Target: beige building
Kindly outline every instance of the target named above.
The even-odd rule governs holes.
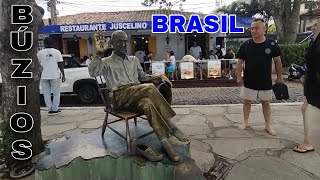
[[[110,37],[115,28],[124,30],[128,34],[129,40],[127,51],[129,55],[134,55],[139,50],[147,52],[153,52],[153,59],[158,60],[166,59],[166,52],[170,51],[174,51],[176,58],[181,59],[184,55],[188,53],[193,41],[197,41],[205,56],[209,56],[209,51],[215,47],[217,43],[221,44],[219,40],[224,39],[224,34],[220,33],[188,33],[184,34],[180,33],[152,33],[150,28],[152,16],[154,14],[164,14],[168,16],[171,14],[179,14],[183,15],[188,19],[195,13],[170,10],[165,10],[160,10],[129,11],[119,12],[110,12],[84,13],[58,17],[58,25],[46,26],[39,34],[39,43],[43,42],[40,40],[50,35],[51,37],[55,38],[58,43],[58,49],[65,54],[74,54],[75,57],[82,58],[87,55],[95,52],[94,41],[94,35],[95,31],[91,28],[102,28],[107,29],[106,35]],[[204,18],[207,14],[199,14],[200,18]],[[118,27],[112,27],[113,25]]]
[[[308,6],[307,8],[305,3],[301,5],[300,10],[300,20],[298,28],[298,32],[303,32],[310,31],[312,24],[312,23],[316,16],[320,17],[320,1],[314,8],[310,13],[309,8]]]

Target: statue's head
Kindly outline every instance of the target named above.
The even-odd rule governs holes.
[[[127,47],[128,38],[127,34],[123,31],[122,30],[118,30],[114,32],[113,32],[111,36],[111,43],[114,49],[114,53],[120,56],[122,56],[126,55]]]

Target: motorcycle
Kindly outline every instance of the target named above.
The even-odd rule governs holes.
[[[300,79],[302,82],[304,79],[304,77],[307,69],[306,65],[301,66],[296,64],[291,64],[288,71],[288,80],[291,81],[295,79]]]

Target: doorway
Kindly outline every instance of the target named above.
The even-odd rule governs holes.
[[[192,46],[194,41],[196,41],[198,46],[200,46],[202,51],[202,57],[206,59],[209,57],[209,34],[205,33],[190,33],[186,34],[186,39],[185,44],[186,42],[185,48],[186,46],[185,53],[185,54],[189,54],[190,49]]]
[[[67,53],[69,54],[73,54],[75,58],[79,58],[80,60],[80,51],[79,44],[79,40],[75,41],[74,39],[70,40],[72,39],[68,40],[67,41]]]

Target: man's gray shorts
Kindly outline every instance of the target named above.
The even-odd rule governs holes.
[[[254,101],[258,99],[262,101],[268,101],[272,100],[272,90],[255,90],[247,88],[243,86],[240,93],[240,97],[245,100],[249,100]]]

